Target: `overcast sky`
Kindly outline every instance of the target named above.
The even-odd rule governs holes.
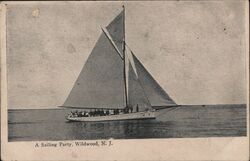
[[[101,32],[101,27],[106,26],[122,9],[122,3],[126,8],[126,39],[127,43],[155,79],[178,104],[217,104],[246,103],[245,48],[245,1],[177,1],[161,2],[156,2],[42,2],[10,3],[7,7],[7,54],[8,104],[9,108],[53,108],[63,104]]]

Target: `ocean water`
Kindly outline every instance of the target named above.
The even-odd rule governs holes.
[[[247,131],[246,128],[247,125],[246,120],[246,105],[208,105],[204,106],[183,106],[175,108],[164,109],[157,112],[157,118],[152,120],[137,120],[123,121],[101,122],[68,122],[64,117],[71,111],[68,109],[59,109],[19,110],[8,110],[8,137],[9,141],[27,141],[70,140],[80,140],[103,139],[107,139],[111,138],[118,139],[134,139],[157,138],[183,138],[206,137],[219,137],[246,136]]]

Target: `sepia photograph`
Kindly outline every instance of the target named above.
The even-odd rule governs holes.
[[[0,8],[1,90],[1,160],[140,160],[249,160],[249,116],[249,15],[248,1],[243,0],[235,1],[190,1],[75,1],[47,2],[43,1],[19,2],[1,2]]]
[[[2,3],[2,16],[1,53],[2,81],[6,90],[1,95],[1,100],[6,103],[2,109],[2,117],[6,117],[6,134],[8,143],[52,141],[80,141],[92,140],[93,144],[102,144],[97,140],[132,140],[171,139],[247,138],[248,84],[248,44],[247,39],[248,25],[246,1],[108,1],[72,2],[10,2]],[[51,143],[45,144],[35,143],[33,147],[44,146],[55,146]],[[64,145],[64,142],[60,142],[56,145]],[[83,145],[88,143],[78,142]]]
[[[39,1],[1,2],[0,9],[1,95],[1,160],[160,160],[190,160],[194,161],[209,160],[249,160],[249,54],[249,2],[244,0],[234,1],[194,1],[69,1],[51,2]]]

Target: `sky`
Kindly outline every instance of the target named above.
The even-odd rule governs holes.
[[[63,104],[96,42],[102,32],[101,27],[105,27],[122,9],[122,5],[125,5],[126,11],[125,23],[126,41],[135,54],[155,79],[177,104],[229,104],[246,103],[246,58],[245,1],[171,1],[165,2],[161,1],[153,2],[95,2],[9,2],[7,6],[7,79],[8,108],[54,108]]]

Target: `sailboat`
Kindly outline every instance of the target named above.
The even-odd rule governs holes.
[[[127,44],[125,38],[125,9],[124,5],[122,10],[106,27],[102,28],[102,32],[77,79],[73,86],[73,87],[64,103],[61,107],[77,109],[87,109],[91,110],[81,115],[70,114],[65,118],[70,121],[82,121],[86,122],[93,121],[107,121],[126,120],[149,119],[156,119],[156,110],[160,108],[165,108],[172,107],[177,105],[155,80],[142,64]]]

